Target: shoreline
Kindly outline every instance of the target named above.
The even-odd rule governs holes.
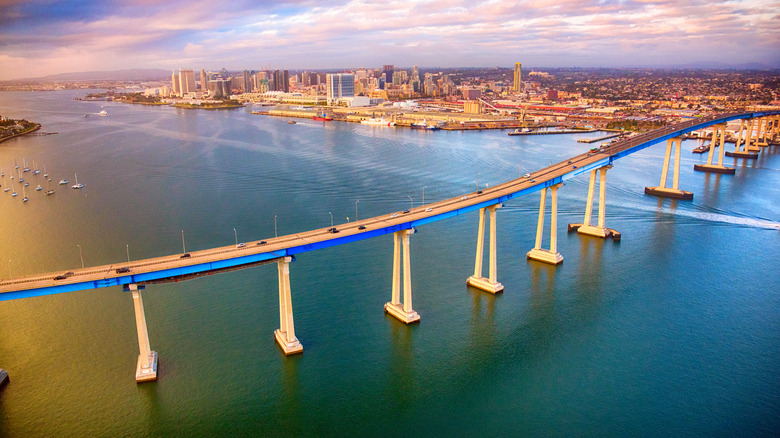
[[[35,123],[35,127],[27,131],[26,131],[9,136],[1,138],[0,139],[0,143],[4,143],[3,142],[14,138],[23,136],[29,134],[38,130],[43,126],[39,123]]]

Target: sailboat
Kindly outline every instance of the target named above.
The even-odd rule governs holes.
[[[8,187],[7,186],[4,190],[4,192],[6,192],[10,191],[10,188]],[[4,174],[2,175],[3,179],[3,185],[5,185],[5,176]]]
[[[14,197],[18,196],[17,195],[13,186],[13,180],[12,182],[12,186],[11,190],[12,192],[11,196]]]
[[[23,164],[24,166],[22,170],[22,172],[29,172],[31,169],[27,166],[26,162],[26,158],[23,159]]]
[[[83,184],[78,183],[77,174],[75,174],[76,185],[75,183],[72,187],[74,189],[80,189],[86,186]]]
[[[26,195],[26,191],[23,186],[23,202],[28,202],[29,200],[29,199]]]
[[[36,188],[35,190],[37,191],[41,191],[42,190],[42,186],[39,184]]]
[[[37,168],[37,163],[35,162],[33,162],[33,167],[34,169],[32,173],[35,175],[40,174],[41,171]]]
[[[51,195],[55,193],[56,192],[52,189],[51,188],[51,179],[48,179],[48,188],[46,192],[46,195]]]
[[[44,164],[44,177],[47,178],[48,178],[49,175],[48,174],[46,170],[46,166]]]

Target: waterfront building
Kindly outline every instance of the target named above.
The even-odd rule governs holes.
[[[283,91],[282,85],[282,80],[280,72],[277,68],[273,73],[273,82],[272,91]]]
[[[248,70],[244,70],[243,73],[243,91],[244,93],[248,93],[252,91],[251,79],[250,73]]]
[[[190,93],[195,93],[197,90],[194,73],[192,69],[179,69],[179,95],[183,97]]]
[[[289,93],[289,74],[287,69],[283,70],[282,79],[282,86],[280,90],[278,91],[284,91],[285,93]]]
[[[205,70],[201,68],[200,75],[200,87],[201,91],[206,92],[207,90],[207,83],[209,79]]]
[[[326,83],[327,101],[330,106],[335,102],[344,97],[354,97],[354,74],[339,73],[337,74],[327,74],[326,79]]]
[[[522,91],[522,80],[521,67],[521,63],[517,62],[519,63],[515,63],[514,74],[514,83],[513,90],[514,92],[518,92]]]
[[[172,95],[176,96],[180,95],[180,84],[179,77],[178,73],[174,72],[173,71],[171,79],[172,85],[171,90],[172,88]]]
[[[231,81],[228,79],[218,79],[214,80],[208,81],[208,89],[210,97],[217,99],[222,98],[228,98],[231,93]]]

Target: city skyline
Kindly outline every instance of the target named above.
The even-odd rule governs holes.
[[[531,67],[650,67],[697,63],[758,64],[780,68],[780,29],[774,24],[780,12],[779,3],[766,4],[758,0],[713,2],[653,0],[618,2],[605,1],[477,2],[410,1],[401,3],[357,0],[330,2],[327,7],[317,7],[308,2],[234,2],[227,11],[206,1],[183,2],[179,1],[147,2],[144,6],[122,1],[55,2],[10,0],[0,6],[0,81],[70,72],[138,68],[170,69],[194,68],[242,70],[246,68],[329,69],[350,66],[408,65],[452,67],[511,66],[518,60]]]

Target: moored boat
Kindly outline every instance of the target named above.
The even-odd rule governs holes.
[[[388,121],[383,117],[381,118],[371,118],[363,120],[361,120],[361,124],[365,124],[377,126],[394,126],[396,122],[392,121]]]

